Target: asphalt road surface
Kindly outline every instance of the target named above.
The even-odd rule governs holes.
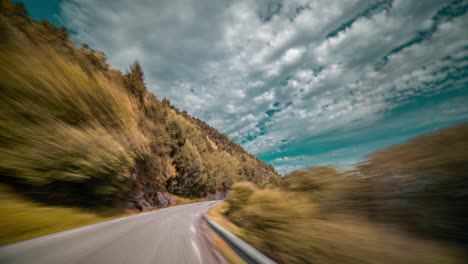
[[[128,263],[143,264],[150,263],[154,264],[215,263],[220,262],[209,252],[213,250],[205,240],[201,232],[201,214],[217,202],[210,201],[168,208],[100,223],[50,235],[6,246],[0,248],[0,264],[15,263],[31,263],[40,264],[69,263],[113,263]]]

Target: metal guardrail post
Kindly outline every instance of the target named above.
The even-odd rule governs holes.
[[[277,263],[266,256],[249,245],[247,243],[231,233],[216,223],[211,220],[206,214],[203,214],[202,217],[207,223],[213,231],[227,243],[246,263],[253,264],[275,264]]]

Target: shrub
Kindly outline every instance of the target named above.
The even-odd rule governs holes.
[[[226,212],[226,215],[231,216],[240,210],[247,202],[252,194],[255,192],[256,188],[252,183],[248,182],[240,182],[233,185],[231,190],[226,198],[226,202],[229,204],[228,208]]]
[[[296,171],[289,174],[282,179],[281,183],[281,187],[287,190],[294,191],[303,191],[308,192],[317,191],[322,189],[323,185],[332,180],[339,174],[334,168],[325,166],[321,166],[308,169]]]

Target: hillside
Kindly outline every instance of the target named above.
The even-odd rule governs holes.
[[[174,107],[167,99],[160,99],[148,90],[144,82],[144,74],[139,64],[135,63],[124,73],[111,68],[106,61],[104,54],[85,45],[78,47],[65,29],[57,27],[47,21],[37,22],[29,18],[23,5],[1,0],[0,5],[0,105],[0,165],[1,183],[11,186],[29,197],[43,202],[76,205],[88,207],[119,206],[142,209],[149,207],[165,207],[174,201],[174,195],[193,197],[202,197],[226,192],[233,183],[244,180],[263,186],[271,182],[277,182],[279,177],[273,168],[250,154],[226,136],[203,122]]]

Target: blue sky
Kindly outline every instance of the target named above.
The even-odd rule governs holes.
[[[134,60],[140,61],[145,72],[148,88],[161,98],[168,97],[174,105],[202,119],[231,137],[255,155],[272,164],[282,173],[310,166],[327,164],[343,167],[350,167],[374,151],[429,131],[468,121],[468,1],[427,0],[371,1],[314,0],[210,1],[161,1],[87,0],[31,1],[24,1],[34,19],[46,18],[69,29],[78,41],[105,52],[112,66],[125,71]]]

